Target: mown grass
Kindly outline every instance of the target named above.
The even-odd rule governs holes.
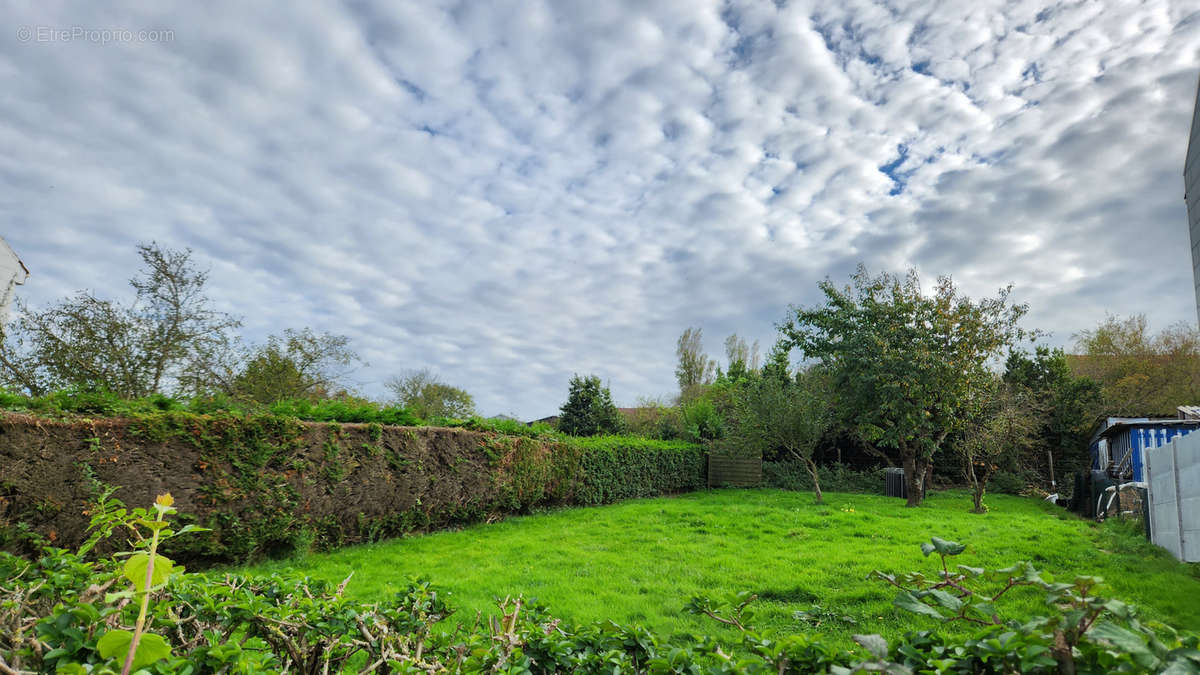
[[[934,535],[968,544],[958,563],[1000,568],[1025,559],[1059,580],[1082,574],[1103,576],[1110,594],[1143,607],[1143,616],[1194,630],[1200,628],[1200,567],[1180,564],[1120,523],[1097,525],[1033,499],[989,495],[992,511],[984,515],[968,514],[969,498],[962,492],[934,493],[920,509],[905,509],[901,500],[858,494],[826,494],[826,506],[813,505],[811,494],[764,489],[707,491],[668,498],[637,500],[604,507],[567,509],[445,532],[390,541],[246,568],[255,575],[291,571],[337,582],[354,573],[346,592],[353,598],[369,601],[387,597],[412,576],[425,576],[452,593],[460,621],[473,621],[476,612],[494,612],[494,597],[521,594],[539,599],[557,615],[578,622],[602,620],[641,624],[664,635],[677,632],[723,634],[729,629],[683,611],[691,596],[749,591],[759,594],[753,626],[779,630],[820,632],[836,643],[848,644],[850,634],[878,632],[887,637],[937,625],[932,621],[893,608],[894,590],[880,582],[863,580],[871,570],[933,572],[937,558],[923,558],[918,545]],[[1026,588],[1009,593],[1006,616],[1020,617],[1040,613],[1044,596]],[[811,610],[817,604],[830,615],[816,627],[793,618],[795,610]],[[970,628],[957,624],[940,630],[966,631]]]

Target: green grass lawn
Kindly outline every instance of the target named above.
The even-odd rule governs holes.
[[[629,501],[605,507],[565,509],[445,532],[388,541],[246,568],[251,574],[298,573],[337,582],[354,573],[346,592],[355,599],[377,601],[402,588],[407,577],[424,576],[451,593],[461,621],[474,620],[476,610],[488,613],[495,610],[494,597],[521,594],[541,600],[558,616],[582,623],[609,618],[620,623],[638,623],[663,634],[678,632],[724,634],[728,631],[709,620],[683,611],[691,596],[748,590],[760,595],[752,624],[759,628],[818,631],[844,646],[852,633],[878,633],[891,637],[910,629],[935,627],[934,621],[893,608],[894,590],[881,582],[863,580],[871,570],[934,572],[937,558],[923,558],[918,545],[934,535],[968,544],[957,563],[1000,568],[1025,559],[1059,580],[1082,574],[1103,576],[1109,595],[1137,604],[1145,616],[1193,630],[1200,629],[1200,566],[1180,564],[1120,523],[1096,524],[1079,519],[1062,509],[1032,499],[989,495],[990,513],[969,514],[970,499],[964,492],[934,493],[920,509],[905,509],[902,500],[869,495],[826,493],[826,506],[812,504],[812,494],[766,490],[710,490],[675,497]],[[1043,595],[1026,588],[1006,595],[1007,616],[1018,618],[1040,612]],[[793,611],[810,609],[817,604],[837,616],[813,628],[793,618]],[[959,623],[947,630],[967,630]]]

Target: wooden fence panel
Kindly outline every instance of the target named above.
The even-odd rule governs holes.
[[[762,480],[762,461],[761,456],[748,457],[737,455],[729,451],[713,450],[708,454],[708,486],[713,487],[725,486],[746,487],[756,487],[760,485]]]

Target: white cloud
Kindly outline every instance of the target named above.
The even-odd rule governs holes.
[[[85,287],[120,295],[136,263],[135,242],[191,247],[213,267],[212,294],[221,307],[244,316],[251,339],[299,325],[348,334],[372,367],[357,374],[362,390],[379,396],[387,376],[426,364],[475,394],[484,412],[539,417],[557,409],[573,371],[599,373],[622,403],[673,390],[674,339],[688,325],[703,325],[712,354],[732,331],[768,344],[789,303],[815,302],[817,279],[843,280],[859,259],[875,270],[915,265],[926,275],[951,274],[973,295],[1011,283],[1032,308],[1030,324],[1054,331],[1061,343],[1109,313],[1146,312],[1154,324],[1195,320],[1180,175],[1200,62],[1200,20],[1164,0],[1141,3],[845,3],[679,2],[375,3],[184,6],[8,3],[11,33],[1,37],[0,205],[9,216],[3,234],[35,272],[21,295],[37,304]],[[19,26],[173,30],[170,42],[19,41]]]

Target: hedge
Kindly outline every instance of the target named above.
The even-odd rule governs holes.
[[[9,412],[0,417],[0,549],[28,553],[44,542],[73,549],[83,540],[89,521],[81,514],[110,486],[121,486],[114,496],[127,504],[149,502],[156,493],[171,492],[190,522],[212,530],[181,542],[166,552],[189,566],[238,561],[311,549],[317,550],[502,517],[546,506],[602,504],[620,500],[703,488],[706,461],[702,447],[681,443],[614,437],[587,439],[512,436],[468,429],[303,422],[276,415],[199,414],[169,410],[116,419],[47,419]]]
[[[690,491],[704,488],[706,484],[706,455],[700,446],[678,441],[660,441],[633,437],[603,436],[568,440],[569,444],[580,449],[581,480],[574,499],[575,503],[586,505],[604,504],[625,499],[648,497],[666,493]]]

